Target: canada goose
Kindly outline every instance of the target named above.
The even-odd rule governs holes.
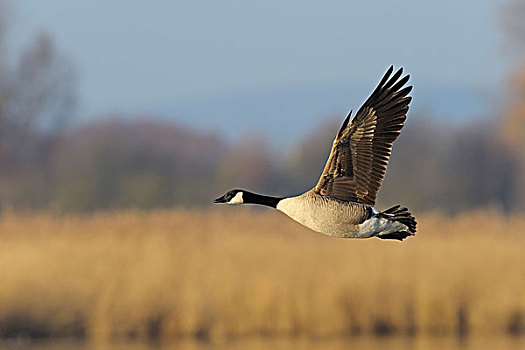
[[[221,197],[214,200],[215,203],[238,204],[259,204],[275,208],[296,221],[313,230],[330,236],[344,238],[374,238],[402,240],[415,234],[417,222],[408,209],[397,205],[381,212],[374,208],[376,195],[384,177],[394,140],[398,137],[403,126],[411,99],[408,95],[413,86],[404,87],[411,76],[407,75],[400,79],[403,69],[401,68],[391,77],[393,70],[391,66],[376,88],[350,121],[352,111],[348,114],[334,140],[331,151],[323,171],[315,187],[299,196],[281,198],[261,195],[238,189],[231,190]]]

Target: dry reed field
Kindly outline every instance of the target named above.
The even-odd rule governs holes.
[[[76,336],[91,339],[171,339],[176,338],[225,339],[238,337],[267,336],[326,338],[344,336],[397,335],[420,335],[525,334],[525,217],[506,217],[494,210],[467,213],[453,219],[437,214],[420,215],[418,235],[401,243],[396,241],[335,239],[316,234],[275,212],[237,208],[211,211],[183,210],[144,212],[125,212],[59,216],[44,213],[27,215],[4,212],[0,219],[0,337],[21,337]]]

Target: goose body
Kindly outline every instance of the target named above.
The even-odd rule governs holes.
[[[383,211],[374,208],[376,195],[385,174],[393,143],[403,127],[411,97],[406,97],[413,87],[403,87],[409,79],[408,75],[400,79],[402,72],[402,68],[392,75],[393,67],[390,67],[376,88],[350,121],[352,111],[348,114],[334,140],[331,151],[322,174],[314,188],[298,196],[286,197],[275,197],[256,194],[245,190],[237,189],[229,191],[221,197],[216,199],[214,203],[239,204],[259,204],[275,208],[299,223],[313,230],[330,236],[342,238],[366,238],[373,237],[402,240],[415,234],[417,222],[407,209],[398,205]]]
[[[309,191],[299,196],[286,198],[278,202],[276,209],[282,212],[294,220],[307,227],[317,232],[325,234],[330,236],[342,238],[368,238],[376,234],[381,234],[395,232],[406,228],[401,224],[384,218],[374,216],[374,212],[379,212],[372,207],[354,202],[344,202],[337,199],[319,195],[311,191]]]

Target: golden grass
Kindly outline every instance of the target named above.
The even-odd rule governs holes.
[[[102,213],[85,216],[26,215],[5,213],[0,217],[0,336],[86,336],[91,339],[108,339],[126,337],[166,339],[184,337],[199,337],[217,339],[239,336],[291,336],[330,337],[361,334],[485,334],[525,333],[525,217],[503,217],[499,212],[489,210],[464,214],[452,220],[438,214],[420,215],[418,235],[401,243],[396,241],[335,239],[314,233],[275,212],[226,208],[212,211],[178,210],[171,211]]]

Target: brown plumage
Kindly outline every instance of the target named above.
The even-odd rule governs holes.
[[[327,196],[346,201],[350,201],[368,205],[374,205],[377,193],[385,175],[394,140],[399,136],[405,120],[411,98],[406,96],[411,90],[413,86],[403,87],[409,81],[409,74],[399,80],[404,69],[400,68],[391,78],[394,66],[391,66],[371,95],[357,112],[350,123],[351,111],[345,120],[335,139],[328,159],[323,172],[313,191],[323,196]]]

